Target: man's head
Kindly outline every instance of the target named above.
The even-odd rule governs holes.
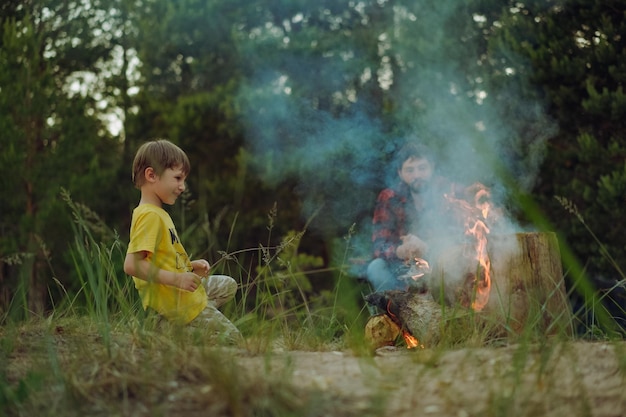
[[[432,177],[435,165],[432,155],[428,149],[421,144],[410,142],[403,146],[398,152],[395,159],[398,175],[402,181],[408,185],[413,193],[420,193],[430,181]]]
[[[137,188],[141,188],[146,181],[145,174],[147,168],[152,168],[158,177],[167,169],[180,167],[185,177],[190,171],[190,163],[188,158],[184,151],[174,144],[166,140],[161,139],[144,143],[138,150],[134,159],[132,171],[132,178],[133,182]]]

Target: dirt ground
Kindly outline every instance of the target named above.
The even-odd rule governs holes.
[[[2,334],[0,338],[7,353],[3,377],[19,392],[19,381],[29,381],[29,370],[47,367],[58,376],[41,385],[28,397],[8,397],[6,386],[1,392],[16,408],[0,402],[0,414],[12,415],[81,416],[211,416],[268,417],[289,416],[378,417],[383,416],[406,417],[423,416],[432,417],[626,417],[626,342],[553,341],[548,339],[543,345],[526,343],[487,347],[432,349],[389,347],[359,354],[349,350],[299,351],[274,346],[267,350],[252,350],[248,347],[200,348],[194,345],[172,343],[165,335],[146,340],[132,338],[125,332],[112,334],[111,353],[104,351],[101,336],[77,332],[69,325],[48,330],[37,328]]]
[[[293,376],[292,383],[301,388],[304,392],[313,390],[329,394],[343,404],[335,415],[426,416],[440,417],[499,416],[569,416],[618,417],[626,416],[626,343],[586,342],[558,343],[551,346],[511,346],[439,351],[424,349],[380,348],[373,357],[358,357],[348,352],[279,352],[268,357],[241,357],[237,360],[243,368],[277,375],[282,373]],[[352,411],[346,415],[346,407]]]

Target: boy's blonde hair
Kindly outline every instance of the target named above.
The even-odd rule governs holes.
[[[190,171],[190,163],[188,157],[184,151],[170,141],[163,139],[143,143],[137,151],[133,163],[132,176],[132,180],[136,188],[140,188],[145,182],[145,168],[152,167],[157,175],[161,175],[167,168],[182,167],[183,175],[187,175]]]

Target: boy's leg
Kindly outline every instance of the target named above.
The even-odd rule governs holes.
[[[227,342],[236,343],[240,342],[243,340],[239,329],[215,307],[210,304],[208,304],[204,310],[193,320],[188,324],[192,327],[208,331]]]
[[[212,275],[202,280],[206,291],[208,300],[211,305],[218,308],[227,302],[233,299],[237,289],[237,284],[235,280],[229,276],[223,275]]]
[[[233,342],[238,342],[242,340],[241,334],[235,325],[218,310],[220,306],[234,298],[237,288],[237,282],[232,278],[225,275],[212,275],[203,279],[203,284],[207,293],[208,303],[206,307],[190,324],[194,327],[200,327],[219,332],[227,340]]]

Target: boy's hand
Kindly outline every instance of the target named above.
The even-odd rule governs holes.
[[[211,268],[209,262],[204,259],[201,259],[197,260],[191,261],[192,269],[193,267],[193,272],[201,277],[205,277],[209,275],[209,272]]]
[[[201,277],[192,272],[186,272],[184,273],[176,273],[177,283],[178,288],[188,291],[193,292],[201,285]]]

